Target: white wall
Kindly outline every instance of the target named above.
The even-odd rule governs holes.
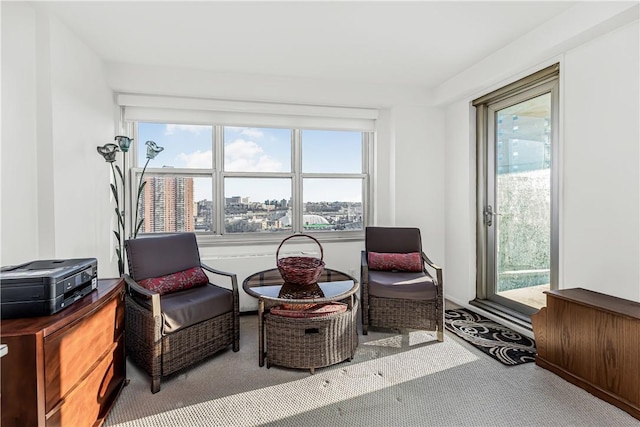
[[[110,247],[104,236],[111,238],[112,217],[109,201],[111,194],[108,185],[111,173],[107,164],[96,151],[96,147],[112,141],[115,128],[114,121],[113,93],[106,83],[102,61],[63,25],[58,21],[52,19],[50,28],[51,76],[51,115],[53,119],[52,139],[54,172],[53,177],[55,200],[54,216],[55,220],[55,257],[62,258],[84,257],[89,256],[98,258],[99,275],[114,275],[117,271],[110,268],[112,257]]]
[[[305,78],[280,77],[255,74],[222,73],[173,67],[155,67],[110,62],[106,64],[109,84],[114,91],[121,93],[135,93],[247,101],[281,102],[300,104],[358,107],[390,107],[398,105],[424,105],[429,103],[428,93],[422,88],[399,85],[394,86],[353,82],[347,83]]]
[[[564,118],[562,174],[563,186],[562,220],[563,264],[561,287],[581,287],[633,300],[640,301],[640,200],[639,195],[640,123],[639,92],[640,65],[639,26],[637,21],[566,52],[563,64],[564,80]]]
[[[640,302],[640,181],[638,170],[640,156],[639,46],[638,5],[618,4],[592,6],[602,8],[600,15],[586,12],[584,4],[506,47],[467,72],[453,78],[435,90],[436,98],[446,110],[446,159],[445,176],[446,248],[445,293],[447,298],[465,306],[475,295],[475,136],[471,100],[554,62],[561,62],[560,108],[560,172],[561,178],[560,223],[560,288],[581,287]],[[512,75],[505,79],[505,70]],[[528,52],[522,56],[514,52]]]
[[[445,268],[444,247],[442,243],[445,239],[444,180],[445,149],[444,144],[444,115],[440,109],[420,107],[399,107],[394,109],[395,119],[395,153],[394,160],[395,226],[415,226],[420,228],[423,242],[423,249],[432,261],[441,267]]]
[[[12,4],[2,8],[1,26],[2,34],[2,144],[0,148],[1,164],[1,241],[0,260],[3,265],[10,265],[38,254],[38,239],[37,226],[38,216],[37,183],[36,119],[35,104],[36,93],[35,86],[36,79],[35,46],[35,14],[32,8],[21,4]]]
[[[114,139],[114,105],[112,92],[106,84],[101,60],[59,22],[23,3],[8,2],[2,5],[2,52],[3,80],[2,107],[2,265],[10,265],[38,259],[97,257],[100,277],[112,276],[114,272],[110,246],[111,215],[108,167],[95,151],[96,147]]]
[[[447,267],[444,271],[445,294],[447,298],[460,304],[465,303],[475,298],[476,246],[475,217],[475,160],[475,118],[467,101],[459,101],[448,106],[445,112],[445,186],[444,209],[446,213],[445,228],[445,259]]]

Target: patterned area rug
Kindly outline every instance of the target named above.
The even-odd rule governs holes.
[[[445,310],[445,327],[495,359],[506,365],[516,365],[535,361],[536,352],[535,341],[505,326],[465,309],[461,308]]]

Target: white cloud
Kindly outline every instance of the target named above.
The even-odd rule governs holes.
[[[237,139],[224,147],[225,159],[225,170],[229,171],[270,172],[283,170],[281,162],[264,153],[262,148],[255,142],[242,139]]]
[[[193,168],[212,168],[212,150],[202,152],[198,151],[189,154],[181,153],[176,156],[176,160],[178,161],[178,167]]]
[[[229,159],[232,160],[246,158],[252,158],[262,153],[263,153],[263,149],[255,142],[242,139],[237,139],[232,142],[224,145],[225,160]]]
[[[246,128],[242,130],[241,134],[251,138],[259,139],[264,137],[264,133],[260,130],[252,128]]]
[[[165,135],[171,135],[178,131],[184,131],[192,133],[197,135],[204,131],[210,132],[211,126],[203,125],[187,125],[171,124],[167,124],[165,130]]]
[[[229,160],[225,159],[225,169],[228,171],[260,172],[272,172],[281,170],[281,163],[267,156],[261,156],[260,158],[254,159],[237,159]]]

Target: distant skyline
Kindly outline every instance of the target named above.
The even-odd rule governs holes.
[[[209,169],[213,168],[212,143],[213,126],[149,123],[140,122],[138,126],[138,156],[137,167],[143,167],[146,160],[146,140],[152,140],[165,149],[155,158],[149,162],[148,169],[165,167]],[[290,129],[238,127],[224,127],[225,171],[246,172],[291,172],[291,134]],[[360,173],[362,168],[361,133],[349,131],[326,131],[302,130],[303,171],[319,173]],[[248,197],[252,201],[291,199],[291,180],[287,178],[263,179],[226,178],[225,187],[225,197],[239,196]],[[362,202],[361,180],[339,179],[306,179],[303,183],[305,202],[335,201]],[[212,179],[196,177],[194,181],[194,201],[212,200]]]

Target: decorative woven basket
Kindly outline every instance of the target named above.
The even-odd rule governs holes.
[[[315,283],[324,269],[325,264],[323,260],[323,249],[318,240],[311,236],[304,234],[295,234],[284,239],[280,244],[276,252],[277,267],[282,277],[286,283],[301,285],[309,285]],[[303,237],[311,239],[319,246],[321,255],[320,259],[312,257],[303,257],[299,256],[279,258],[279,252],[283,244],[288,240],[297,237]]]

